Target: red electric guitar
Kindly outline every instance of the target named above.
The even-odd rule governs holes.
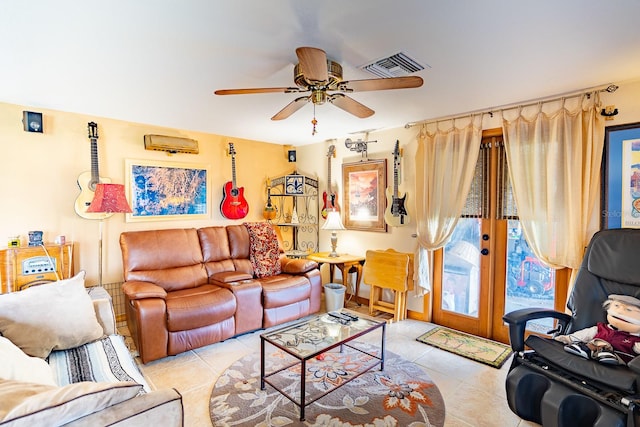
[[[248,204],[243,194],[244,192],[244,187],[236,187],[235,151],[233,143],[229,143],[229,154],[232,158],[232,180],[224,184],[223,191],[223,199],[220,206],[221,212],[224,217],[228,219],[242,219],[248,214],[249,208]]]
[[[336,156],[335,145],[330,145],[327,155],[328,159],[328,170],[327,191],[323,191],[323,207],[321,213],[322,218],[326,219],[328,211],[332,210],[340,211],[340,208],[338,204],[337,195],[332,189],[331,170],[331,158]]]

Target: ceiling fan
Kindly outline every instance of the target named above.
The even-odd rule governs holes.
[[[223,89],[214,91],[215,95],[229,95],[267,93],[302,93],[311,92],[309,94],[295,99],[272,117],[271,120],[282,120],[287,118],[310,101],[315,105],[320,105],[329,102],[341,109],[360,118],[370,117],[375,111],[345,95],[352,92],[410,88],[416,88],[422,86],[424,80],[418,76],[410,76],[346,81],[342,81],[342,66],[336,62],[327,59],[326,54],[322,49],[310,47],[298,47],[296,52],[299,62],[294,69],[294,81],[297,87],[252,88],[240,89]]]

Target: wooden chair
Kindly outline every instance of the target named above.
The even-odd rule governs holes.
[[[394,314],[393,321],[405,320],[407,312],[406,300],[407,292],[413,289],[413,254],[398,252],[392,249],[385,250],[370,250],[366,252],[363,281],[370,286],[369,313],[373,314],[376,310]],[[384,289],[394,290],[395,296],[393,303],[382,300],[382,294]]]

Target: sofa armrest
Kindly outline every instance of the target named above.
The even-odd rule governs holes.
[[[318,268],[317,262],[311,260],[303,259],[294,259],[284,257],[286,258],[281,258],[281,268],[284,273],[293,274],[303,274],[314,269]]]
[[[108,292],[102,287],[97,286],[86,289],[93,302],[94,310],[95,311],[97,320],[102,327],[105,335],[111,335],[117,333],[115,314],[112,303],[112,299]]]
[[[166,299],[167,293],[163,288],[151,282],[137,281],[128,281],[123,284],[123,291],[130,300],[153,298],[157,298]]]

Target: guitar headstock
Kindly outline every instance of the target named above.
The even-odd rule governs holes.
[[[88,137],[91,139],[98,139],[98,127],[97,123],[93,122],[89,122],[88,125]]]
[[[395,144],[395,147],[393,152],[391,153],[395,156],[393,157],[399,157],[401,153],[400,154],[399,144],[399,140],[397,140]]]
[[[334,157],[335,159],[336,155],[335,145],[330,145],[328,150],[327,157],[329,158]]]
[[[234,144],[233,143],[229,143],[229,155],[234,156],[236,153],[234,148]]]

